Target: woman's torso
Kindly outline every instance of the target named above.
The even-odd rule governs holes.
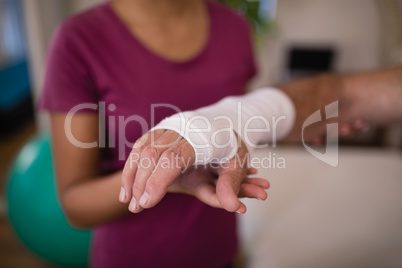
[[[91,87],[90,91],[82,101],[95,103],[105,124],[105,132],[104,143],[100,142],[102,155],[102,171],[108,173],[121,169],[128,156],[131,144],[155,124],[167,116],[177,112],[176,107],[182,111],[195,109],[215,102],[226,96],[242,94],[248,81],[255,73],[247,24],[238,16],[217,4],[207,2],[211,28],[207,43],[200,53],[188,61],[179,63],[165,59],[153,53],[138,42],[112,9],[108,3],[101,5],[67,20],[59,30],[59,38],[65,39],[66,46],[74,46],[75,56],[81,60],[85,70],[89,74],[87,83]],[[155,208],[136,214],[131,214],[124,218],[97,228],[93,239],[91,257],[91,266],[96,267],[221,267],[231,261],[237,249],[235,214],[209,207],[191,196],[180,194],[168,194]],[[48,90],[45,85],[45,94],[42,106],[55,110],[59,100],[55,100],[56,93],[46,95]],[[76,98],[70,103],[79,103],[79,94],[72,89],[71,93],[64,92],[64,104],[71,98]]]

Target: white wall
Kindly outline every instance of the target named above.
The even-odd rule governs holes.
[[[93,6],[101,2],[103,2],[106,0],[69,0],[70,4],[71,12],[78,12],[84,10]]]
[[[54,31],[57,26],[66,16],[75,12],[78,12],[102,1],[103,0],[23,0],[24,15],[27,32],[28,51],[30,62],[30,72],[31,76],[34,100],[36,102],[40,94],[44,72],[46,53],[48,44]],[[39,129],[45,129],[47,126],[47,119],[41,114],[38,118]]]
[[[401,152],[378,149],[340,148],[339,153],[339,165],[334,168],[318,160],[301,147],[285,147],[256,150],[251,157],[259,160],[272,159],[271,164],[283,157],[286,169],[277,168],[274,163],[268,168],[268,161],[263,161],[266,168],[260,168],[258,175],[269,180],[271,184],[268,194],[268,198],[265,202],[249,199],[243,199],[248,208],[246,215],[239,215],[239,228],[242,247],[247,257],[247,268],[372,268],[384,267],[391,268],[402,267],[402,212],[401,208],[402,198],[401,192],[402,156]]]
[[[376,68],[380,66],[381,58],[381,27],[378,8],[375,0],[289,0],[279,0],[277,10],[277,22],[278,30],[274,37],[270,38],[257,57],[260,74],[252,84],[252,88],[267,84],[277,83],[282,74],[286,48],[294,44],[321,45],[319,44],[332,45],[338,48],[339,53],[335,68],[340,72],[352,72]],[[67,15],[90,7],[105,0],[24,0],[24,4],[27,21],[28,35],[35,96],[39,95],[43,73],[46,50],[49,39],[56,25]]]
[[[66,3],[62,1],[46,0],[24,0],[23,3],[24,14],[28,46],[28,53],[30,61],[30,66],[31,78],[33,83],[34,95],[35,99],[37,99],[38,92],[40,91],[42,81],[47,45],[55,28],[64,17],[67,12],[66,7]]]
[[[378,68],[381,62],[381,31],[380,14],[375,0],[297,0],[279,0],[277,8],[277,31],[272,38],[268,39],[264,48],[257,57],[261,72],[255,86],[263,84],[272,84],[278,82],[282,74],[287,48],[292,45],[329,45],[335,47],[339,52],[335,66],[335,70],[339,72],[353,72]]]

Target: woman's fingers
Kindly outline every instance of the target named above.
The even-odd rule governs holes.
[[[361,131],[368,127],[368,125],[364,120],[360,119],[357,119],[352,122],[352,125],[355,130],[359,130]]]
[[[243,178],[242,177],[242,171],[236,169],[232,170],[225,170],[220,173],[219,176],[216,187],[216,191],[218,199],[223,208],[228,211],[233,212],[238,211],[241,207],[241,203],[238,198],[238,195]]]
[[[209,182],[215,179],[213,176],[205,174],[198,174],[195,176],[209,176],[209,178],[207,179],[200,180],[200,182],[194,190],[195,194],[194,194],[199,200],[208,205],[212,207],[218,208],[222,208],[222,207],[217,197],[216,192],[215,186]],[[194,178],[189,178],[192,179],[196,179]]]
[[[247,175],[254,175],[258,173],[258,170],[256,168],[252,167],[250,167],[249,169],[248,167]]]
[[[243,202],[239,201],[240,205],[239,209],[236,211],[237,213],[241,214],[245,214],[247,210],[247,208]]]
[[[175,185],[176,192],[179,192],[193,195],[206,204],[213,207],[225,209],[223,205],[218,200],[216,191],[217,177],[209,168],[194,168],[181,175]],[[270,184],[267,180],[260,178],[245,178],[240,186],[240,190],[238,194],[238,198],[243,197],[265,200],[267,196],[265,190],[269,188]],[[239,208],[237,211],[241,213],[245,213],[246,209],[245,205],[239,201]],[[256,173],[256,169],[250,167],[248,175]],[[233,187],[225,187],[230,189]]]
[[[336,138],[338,135],[342,138],[353,138],[355,137],[366,130],[367,130],[368,126],[368,125],[364,120],[360,119],[355,119],[355,120],[348,122],[340,122],[339,125],[338,132]],[[325,141],[325,136],[323,135],[319,135],[321,136],[316,136],[311,140],[312,144],[317,145],[323,145]]]
[[[353,138],[363,132],[368,128],[368,124],[363,120],[361,119],[357,119],[350,122],[344,123],[340,123],[339,126],[339,132],[340,136],[351,138]]]
[[[263,189],[269,189],[270,185],[270,184],[266,179],[260,178],[246,178],[243,182],[243,183],[252,184],[257,186]]]
[[[267,194],[265,190],[259,186],[254,184],[246,183],[242,183],[239,193],[239,197],[254,198],[261,200],[266,200],[267,196]]]
[[[239,149],[236,157],[232,159],[227,163],[221,166],[216,170],[219,176],[216,187],[216,191],[218,199],[223,208],[228,211],[232,212],[245,213],[246,209],[245,205],[238,199],[238,196],[242,182],[246,179],[248,174],[255,174],[256,170],[253,168],[248,168],[247,161],[244,161],[247,154],[247,150],[243,142],[242,145]]]

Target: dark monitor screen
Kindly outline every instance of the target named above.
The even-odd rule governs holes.
[[[289,54],[288,65],[288,69],[292,71],[312,71],[316,72],[327,71],[331,71],[334,57],[334,50],[331,48],[294,48],[296,47],[290,49]]]

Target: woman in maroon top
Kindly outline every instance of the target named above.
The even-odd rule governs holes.
[[[216,3],[199,0],[113,0],[67,19],[58,29],[52,41],[48,56],[44,89],[40,104],[41,109],[50,111],[52,137],[59,195],[64,210],[71,224],[79,228],[95,228],[91,253],[91,266],[96,267],[165,267],[220,268],[232,262],[238,247],[236,233],[235,215],[220,208],[214,208],[203,194],[192,189],[194,182],[212,178],[208,171],[202,170],[184,174],[180,179],[181,185],[177,184],[156,207],[135,214],[128,211],[128,205],[119,202],[121,171],[135,141],[163,118],[177,112],[173,107],[183,110],[190,110],[213,103],[226,96],[242,94],[248,81],[255,73],[249,29],[246,22],[233,12]],[[254,181],[258,189],[244,195],[265,200],[267,183]]]

